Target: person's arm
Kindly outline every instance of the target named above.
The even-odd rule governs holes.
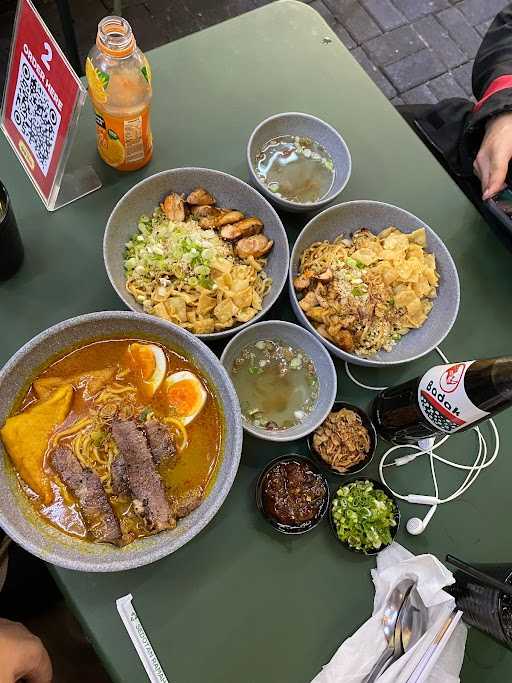
[[[40,639],[29,631],[24,625],[0,618],[0,683],[15,683],[22,680],[28,683],[52,683],[52,667],[50,659],[46,650]]]
[[[464,134],[467,139],[483,139],[474,162],[474,169],[482,183],[483,200],[488,199],[502,189],[504,185],[509,163],[512,157],[512,4],[497,16],[486,34],[475,60],[472,77],[474,94],[477,101],[472,113],[467,117]]]

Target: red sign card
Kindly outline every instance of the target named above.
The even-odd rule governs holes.
[[[29,0],[19,0],[2,111],[2,127],[8,139],[47,206],[52,203],[52,191],[60,182],[69,149],[68,139],[72,137],[75,128],[77,114],[85,96],[85,89],[41,18]]]

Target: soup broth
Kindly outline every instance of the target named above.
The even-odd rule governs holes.
[[[279,340],[262,340],[244,348],[233,364],[231,375],[241,406],[242,414],[245,419],[256,426],[272,430],[288,429],[302,422],[313,408],[318,397],[318,380],[313,362],[309,358],[303,351]]]
[[[154,464],[157,473],[155,477],[161,481],[170,507],[198,490],[201,498],[214,477],[220,454],[222,435],[221,417],[218,404],[206,380],[188,359],[162,346],[141,340],[124,339],[99,341],[73,351],[51,365],[35,379],[15,414],[21,414],[43,402],[61,387],[73,387],[71,404],[66,417],[52,429],[42,461],[43,477],[47,477],[51,491],[50,502],[32,488],[18,471],[20,485],[39,514],[48,522],[71,535],[92,540],[81,502],[56,474],[53,458],[56,448],[65,447],[77,458],[84,471],[91,470],[98,475],[109,502],[119,522],[123,538],[120,545],[173,526],[149,525],[135,494],[119,493],[113,480],[113,463],[120,455],[119,441],[113,437],[113,424],[130,425],[136,435],[143,435],[148,423],[158,424],[170,438],[175,447],[175,454]],[[204,401],[194,409],[197,413],[185,419],[181,413],[176,387],[189,390],[194,386]],[[189,381],[189,385],[172,383],[170,379],[183,377]],[[8,445],[4,427],[1,433],[8,451]]]
[[[272,192],[278,196],[293,202],[306,203],[317,201],[327,195],[332,186],[334,179],[334,164],[332,158],[324,147],[310,138],[290,135],[284,135],[270,139],[262,148],[256,158],[256,167],[257,175],[268,188]]]

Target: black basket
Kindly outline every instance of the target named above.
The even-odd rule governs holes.
[[[457,608],[463,611],[463,618],[466,623],[477,628],[512,650],[512,598],[496,589],[485,585],[461,571],[457,570],[454,574],[456,583],[446,590],[455,598]],[[512,584],[512,564],[475,564],[474,566],[483,572],[499,580]]]

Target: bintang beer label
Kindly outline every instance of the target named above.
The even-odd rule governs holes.
[[[429,370],[420,380],[418,387],[418,403],[425,419],[437,429],[447,433],[453,433],[472,423],[487,417],[489,413],[481,410],[471,401],[466,392],[464,380],[467,370],[476,361],[469,361],[450,365],[440,365]]]

